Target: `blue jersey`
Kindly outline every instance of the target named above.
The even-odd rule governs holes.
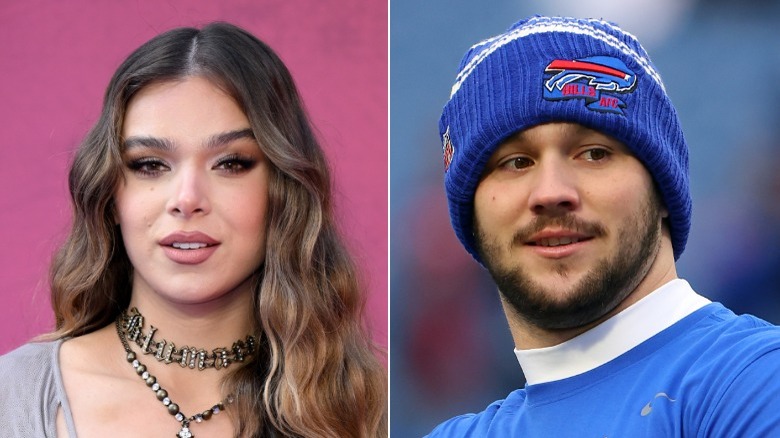
[[[529,385],[492,404],[484,412],[456,417],[438,426],[428,437],[575,437],[579,438],[650,437],[780,437],[780,328],[748,315],[738,316],[714,302],[698,310],[608,363],[576,376],[551,382]]]

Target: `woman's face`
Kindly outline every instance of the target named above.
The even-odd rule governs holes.
[[[269,166],[252,133],[248,119],[233,99],[204,77],[189,77],[183,80],[153,84],[141,90],[129,102],[122,131],[124,175],[115,192],[116,218],[133,268],[133,293],[154,293],[175,302],[194,304],[249,291],[251,275],[264,260]]]

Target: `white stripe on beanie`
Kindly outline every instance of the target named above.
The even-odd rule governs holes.
[[[641,55],[622,41],[600,29],[556,18],[536,17],[538,22],[530,25],[526,24],[512,31],[483,41],[473,46],[472,49],[491,44],[489,46],[469,61],[458,74],[451,91],[450,98],[454,96],[462,84],[480,63],[494,52],[509,43],[520,38],[535,34],[559,32],[564,33],[570,33],[589,36],[602,42],[630,57],[634,58],[644,70],[661,88],[665,92],[665,88],[660,76],[650,63],[649,59]],[[608,27],[612,30],[627,35],[636,41],[636,37],[631,34],[620,29],[605,21],[593,20],[592,21]]]

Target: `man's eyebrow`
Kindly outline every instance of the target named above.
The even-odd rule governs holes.
[[[226,132],[214,135],[207,140],[204,145],[208,149],[212,149],[219,148],[239,139],[247,138],[255,140],[255,136],[251,128],[247,128],[245,129]]]
[[[125,139],[123,143],[124,151],[136,147],[146,147],[166,151],[171,151],[175,148],[173,142],[168,139],[149,136],[132,136]]]

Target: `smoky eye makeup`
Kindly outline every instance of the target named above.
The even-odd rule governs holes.
[[[256,157],[247,154],[237,153],[230,153],[219,158],[216,162],[214,166],[215,169],[224,171],[230,174],[238,174],[249,171],[255,167],[260,160]]]
[[[156,176],[171,168],[167,164],[163,159],[155,157],[140,157],[136,158],[130,158],[125,161],[125,165],[129,170],[138,175],[147,177]]]

